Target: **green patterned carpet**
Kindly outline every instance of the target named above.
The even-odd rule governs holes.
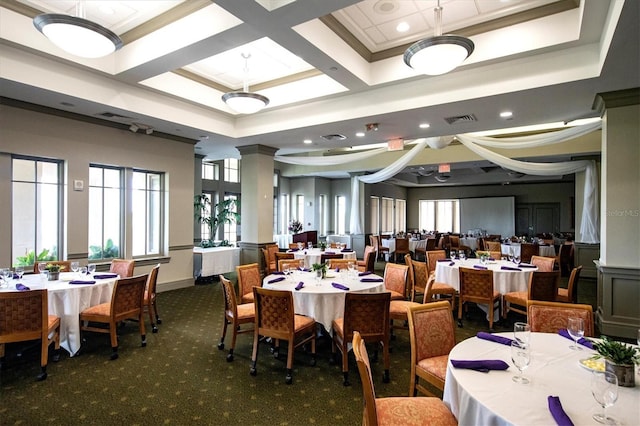
[[[331,346],[329,338],[319,339],[317,366],[309,366],[310,357],[301,350],[295,353],[293,386],[284,384],[286,351],[281,350],[280,360],[273,359],[267,343],[261,344],[256,378],[249,375],[253,335],[239,334],[234,363],[226,363],[226,352],[217,349],[222,323],[222,294],[219,282],[158,294],[158,304],[162,322],[158,334],[147,333],[147,348],[140,347],[137,323],[129,322],[121,329],[119,359],[109,362],[110,348],[107,335],[87,334],[88,339],[79,356],[71,358],[64,352],[59,363],[49,362],[47,381],[35,382],[39,369],[39,356],[37,348],[26,349],[21,357],[16,356],[25,347],[21,344],[9,345],[3,370],[0,374],[0,425],[88,424],[105,425],[209,424],[278,425],[352,425],[361,423],[362,409],[361,387],[355,361],[350,353],[350,387],[343,387],[340,365],[329,365]],[[408,391],[410,354],[408,331],[395,330],[397,338],[391,342],[391,383],[383,384],[381,362],[372,364],[377,396],[406,396]],[[456,327],[456,337],[459,341],[489,327],[481,312],[471,308],[471,317],[462,329]],[[512,327],[507,323],[496,326],[496,331],[508,331]],[[380,261],[376,267],[385,267]],[[227,336],[227,349],[231,340]]]

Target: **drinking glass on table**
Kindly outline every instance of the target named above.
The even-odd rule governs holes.
[[[8,285],[13,277],[13,273],[11,269],[9,268],[4,268],[3,271],[3,277],[6,284]]]
[[[520,342],[515,341],[511,343],[511,358],[514,365],[518,370],[519,374],[511,378],[517,383],[524,384],[528,384],[529,380],[523,375],[523,370],[529,366],[531,358],[530,351],[530,346],[524,344]]]
[[[87,270],[88,274],[94,275],[96,269],[96,265],[91,263],[89,265],[88,263]]]
[[[80,267],[80,266],[78,261],[72,261],[70,267],[71,265],[71,268],[72,272],[77,273]]]
[[[613,425],[617,424],[615,419],[606,415],[606,408],[614,405],[618,397],[618,381],[616,375],[607,371],[601,372],[597,371],[593,371],[591,379],[591,392],[595,400],[602,408],[602,413],[597,413],[592,416],[597,422],[609,425]]]
[[[5,270],[8,268],[2,268],[4,269],[0,270],[0,288],[6,288],[8,285],[8,281],[5,280]]]
[[[38,263],[38,272],[41,274],[43,274],[46,269],[46,264],[45,262],[42,262]]]
[[[582,318],[574,317],[569,317],[567,324],[567,331],[574,341],[574,345],[569,347],[573,350],[582,350],[582,348],[578,346],[578,342],[584,335],[584,322]]]
[[[530,341],[531,329],[529,323],[519,322],[515,322],[514,325],[514,337],[516,341],[526,345],[530,345]]]
[[[450,258],[452,261],[455,260],[456,256],[456,250],[452,250],[454,249],[450,250]]]
[[[459,259],[462,261],[464,261],[466,257],[466,255],[464,251],[465,250],[459,250],[458,255]]]
[[[349,274],[353,279],[356,275],[356,264],[354,263],[349,263],[348,266]],[[639,334],[640,336],[640,332],[639,330]]]
[[[521,264],[520,263],[520,255],[518,254],[514,254],[512,257],[513,262],[517,265]]]

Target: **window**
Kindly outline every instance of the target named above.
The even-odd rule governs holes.
[[[223,240],[227,240],[231,243],[237,242],[237,222],[232,218],[230,223],[225,222],[223,226]],[[239,198],[237,194],[229,194],[224,197],[225,200],[233,200],[237,201],[233,205],[232,211],[237,213],[237,202]]]
[[[33,265],[36,260],[55,260],[59,258],[61,243],[62,194],[63,182],[61,161],[29,158],[12,157],[12,257],[14,265],[26,266]]]
[[[232,158],[227,158],[229,159],[224,159],[224,181],[229,182],[239,183],[240,181],[239,166],[240,168],[240,160]]]
[[[428,231],[451,232],[459,232],[460,225],[459,210],[459,200],[419,200],[419,227]]]
[[[336,213],[335,217],[336,223],[336,233],[340,235],[346,234],[346,196],[336,196]]]
[[[211,210],[214,205],[213,194],[204,192],[203,191],[202,195],[206,201],[203,200],[203,205],[207,207],[201,211],[202,219],[200,226],[200,239],[203,241],[207,240],[214,239],[210,232],[210,227],[208,223],[206,223],[210,220],[211,214]]]
[[[299,222],[303,224],[303,228],[304,226],[304,199],[305,199],[304,195],[296,195],[295,217]]]
[[[381,200],[381,233],[393,233],[394,220],[393,209],[393,199],[383,197]]]
[[[133,171],[132,176],[132,186],[131,190],[132,204],[132,256],[139,256],[160,254],[162,241],[162,225],[164,221],[163,201],[164,179],[164,174],[160,173],[141,171]]]
[[[327,235],[327,226],[328,212],[326,206],[326,195],[320,195],[318,201],[319,229],[320,235]]]
[[[371,230],[372,234],[380,234],[380,198],[371,196],[370,201],[370,212]]]
[[[395,231],[406,231],[406,200],[396,199],[395,202]]]
[[[122,183],[123,177],[122,169],[94,165],[90,165],[89,174],[89,209],[91,213],[89,217],[89,231],[88,235],[89,241],[89,259],[106,259],[122,257],[121,253],[122,241],[123,187]]]
[[[202,162],[202,179],[211,180],[219,180],[219,164],[210,162]]]
[[[289,198],[289,194],[282,194],[281,197],[281,227],[282,233],[289,233],[288,226],[290,221]]]

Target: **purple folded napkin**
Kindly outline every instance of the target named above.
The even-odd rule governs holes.
[[[14,273],[12,278],[15,279],[19,279],[21,278],[17,275],[19,274]]]
[[[360,279],[360,282],[382,282],[385,280],[382,278],[367,278],[365,277]]]
[[[478,338],[495,342],[505,345],[510,346],[511,344],[514,340],[506,337],[494,335],[494,334],[483,332],[478,332],[477,335]]]
[[[454,266],[455,264],[454,260],[453,262],[452,260],[449,264],[449,266]]]
[[[558,426],[575,426],[571,420],[565,412],[560,401],[559,397],[555,396],[548,396],[548,406],[551,413]]]
[[[372,274],[372,272],[370,271],[363,271],[365,272],[361,272],[357,275],[361,276],[364,276]]]
[[[15,286],[17,291],[26,291],[30,290],[30,288],[21,283],[17,283]]]
[[[589,339],[583,338],[581,338],[576,342],[588,348],[593,350],[593,344]],[[566,329],[560,329],[559,332],[560,335],[573,341],[574,340],[570,335]]]
[[[479,265],[475,264],[477,265],[473,265],[473,268],[482,270],[486,270],[489,269],[485,266]]]
[[[289,252],[296,252],[300,249],[296,248],[291,248],[293,249],[289,249]]]
[[[523,263],[519,264],[519,267],[522,268],[537,268],[537,266],[529,264]]]
[[[449,258],[445,258],[447,259],[438,259],[437,262],[449,262],[452,260]]]
[[[491,261],[495,261],[495,259],[491,257],[490,256],[487,260]]]
[[[302,267],[298,269],[301,271],[304,272],[308,272],[312,271],[308,268]]]
[[[336,267],[335,270],[336,273],[340,271],[340,268],[338,267]]]
[[[505,370],[509,368],[509,365],[505,362],[501,360],[450,360],[453,366],[456,368],[470,369],[482,372],[488,372],[491,370]]]
[[[521,269],[516,267],[505,266],[501,266],[501,270],[514,271],[521,271]]]
[[[274,283],[279,282],[285,280],[285,277],[277,277],[279,278],[275,278],[268,281],[268,283]]]
[[[340,251],[342,252],[351,252],[354,251],[348,248],[345,248]]]
[[[304,283],[305,282],[301,281],[296,285],[295,290],[299,290],[303,288],[304,287]]]
[[[91,280],[73,280],[68,282],[70,283],[68,284],[95,284],[95,281]]]
[[[115,274],[108,273],[104,274],[95,274],[94,273],[93,278],[98,279],[105,279],[114,278],[118,277],[118,274]]]
[[[273,275],[284,275],[284,272],[282,271],[276,271],[271,273]]]
[[[341,284],[334,282],[333,281],[331,285],[335,288],[348,291],[349,289],[349,288]]]

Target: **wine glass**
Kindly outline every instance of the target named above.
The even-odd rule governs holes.
[[[512,258],[514,264],[519,265],[521,259],[519,254],[514,254]]]
[[[72,261],[70,267],[71,265],[71,270],[75,273],[77,273],[79,269],[79,262],[77,261]]]
[[[530,346],[516,341],[511,343],[511,358],[514,365],[519,371],[518,375],[512,377],[512,380],[517,383],[524,384],[528,384],[529,380],[523,375],[523,370],[529,366],[530,362]]]
[[[46,264],[45,262],[42,262],[38,263],[38,270],[40,274],[43,274],[46,269]]]
[[[352,262],[348,264],[349,275],[352,277],[355,277],[356,275],[356,264]],[[640,329],[639,331],[639,337],[640,335]]]
[[[3,276],[6,283],[8,285],[13,277],[13,273],[11,269],[9,268],[4,268],[3,271]]]
[[[519,322],[515,322],[514,325],[514,337],[516,341],[520,343],[525,345],[529,345],[530,341],[531,329],[529,323]]]
[[[606,416],[606,408],[614,405],[618,397],[618,381],[616,375],[608,371],[601,372],[597,371],[593,371],[591,379],[591,392],[595,400],[602,408],[602,413],[597,413],[592,416],[597,422],[605,424],[614,425],[616,424],[616,419]]]
[[[452,250],[454,249],[450,250],[450,257],[452,261],[455,260],[456,256],[456,250]]]
[[[94,275],[96,269],[96,265],[92,263],[89,263],[87,267],[88,274]]]
[[[459,259],[462,261],[464,261],[466,257],[466,255],[464,251],[465,250],[459,250],[458,255]]]
[[[15,267],[15,273],[18,277],[19,280],[21,280],[24,274],[24,267],[20,266],[16,266],[18,267]]]
[[[567,331],[574,341],[574,345],[569,347],[573,350],[583,350],[578,345],[577,341],[584,336],[584,322],[582,318],[574,317],[569,317],[567,325]]]
[[[0,288],[6,288],[8,285],[8,281],[5,280],[5,272],[7,268],[2,268],[0,271]]]

